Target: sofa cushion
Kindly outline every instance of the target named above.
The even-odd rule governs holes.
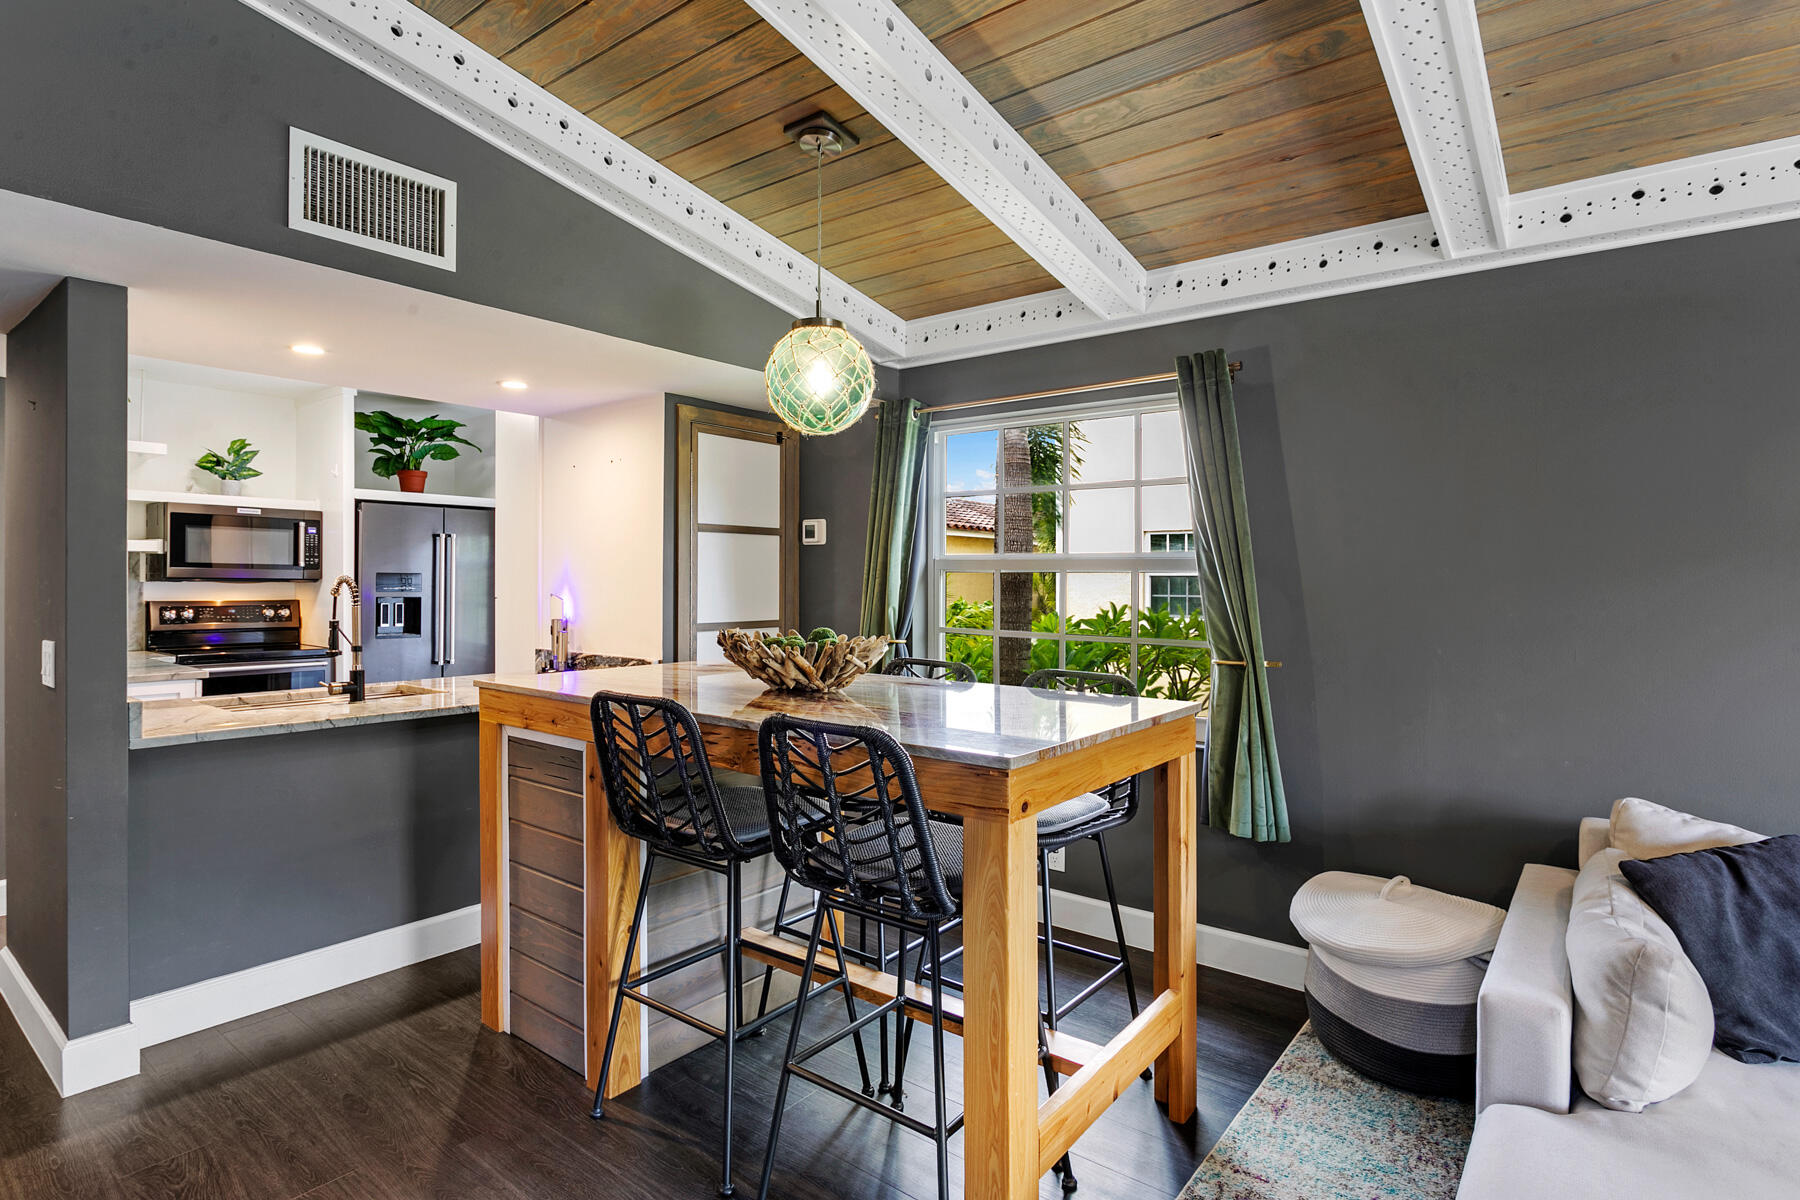
[[[1632,859],[1648,859],[1720,846],[1734,845],[1762,840],[1765,836],[1727,823],[1712,821],[1634,797],[1618,799],[1612,808],[1610,844]]]
[[[1608,1108],[1636,1113],[1679,1092],[1699,1076],[1713,1043],[1713,1016],[1705,984],[1666,922],[1636,894],[1618,870],[1625,853],[1614,847],[1595,856],[1579,871],[1574,886],[1566,945],[1575,1000],[1573,1063],[1583,1091]]]
[[[1643,862],[1625,861],[1620,868],[1633,887],[1669,923],[1706,984],[1714,1011],[1716,1046],[1725,1053],[1747,1063],[1800,1060],[1800,860],[1800,836],[1789,835],[1748,844],[1720,847]]]
[[[1796,1190],[1792,1158],[1793,1132],[1800,1119],[1800,1065],[1747,1066],[1716,1052],[1710,1054],[1698,1079],[1679,1095],[1640,1114],[1611,1111],[1582,1098],[1567,1115],[1511,1104],[1492,1105],[1479,1116],[1457,1200],[1678,1200],[1719,1195],[1734,1200],[1793,1200]]]

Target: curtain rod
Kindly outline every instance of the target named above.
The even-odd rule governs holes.
[[[920,408],[921,414],[1039,399],[1090,392],[1143,384],[1174,382],[1179,377],[1175,371],[1133,378],[998,397],[957,402]],[[1242,369],[1242,362],[1235,361],[1227,364],[1233,377]]]

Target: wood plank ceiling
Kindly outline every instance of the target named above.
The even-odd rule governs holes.
[[[900,0],[901,8],[1149,269],[1423,212],[1425,206],[1358,0],[1013,0]]]
[[[862,140],[855,148],[825,164],[825,263],[829,270],[905,319],[1055,289],[1057,282],[761,19],[741,0],[414,0],[419,6],[639,149],[810,257],[815,247],[815,182],[811,160],[783,135],[784,125],[818,110],[828,112]]]
[[[1478,14],[1509,184],[1515,193],[1800,134],[1800,0],[1478,0]]]
[[[1424,203],[1356,0],[900,0],[908,15],[1148,268],[1164,266],[1424,211]],[[826,266],[906,319],[1054,289],[1057,282],[754,13],[742,0],[413,0],[433,16],[803,253],[814,249],[811,164],[781,134],[784,124],[823,108],[864,140],[826,166]]]

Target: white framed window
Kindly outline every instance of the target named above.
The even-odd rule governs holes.
[[[1191,698],[1202,694],[1210,666],[1196,570],[1191,500],[1180,421],[1172,396],[1083,408],[933,422],[930,460],[930,643],[914,652],[968,663],[985,682],[1015,683],[1044,666],[1106,671],[1131,678],[1145,695]]]

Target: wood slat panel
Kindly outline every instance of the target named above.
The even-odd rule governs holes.
[[[740,0],[689,0],[668,15],[624,39],[560,77],[549,88],[564,101],[584,111],[599,106],[663,72],[672,70],[699,51],[749,27],[757,18]],[[608,19],[602,14],[596,14],[596,19]]]
[[[505,4],[489,0],[456,24],[457,31],[500,58],[577,7],[581,0],[514,0]]]
[[[511,988],[514,996],[523,998],[576,1029],[580,1029],[583,1021],[584,994],[581,982],[551,968],[524,954],[515,952],[512,965]]]
[[[1478,9],[1509,185],[1520,192],[1800,133],[1800,90],[1792,85],[1800,42],[1800,0],[1585,0],[1548,3],[1538,0],[1486,0]]]
[[[510,775],[514,778],[532,781],[579,796],[584,788],[580,752],[567,747],[552,745],[525,738],[509,738],[507,749]]]
[[[583,945],[579,934],[513,906],[510,910],[509,944],[516,953],[524,954],[571,978],[580,978],[583,970]]]
[[[482,5],[483,0],[413,0],[417,5],[434,18],[445,24],[453,26],[457,22]]]
[[[574,1071],[580,1072],[583,1066],[584,1044],[583,1032],[556,1017],[515,992],[510,996],[512,1033]]]
[[[680,7],[686,0],[586,0],[578,7],[504,56],[505,63],[536,83],[546,85]]]
[[[514,777],[510,782],[511,819],[572,839],[579,839],[582,835],[581,797],[534,782]]]
[[[580,840],[550,832],[515,819],[509,826],[511,860],[577,887],[583,885],[583,861]]]
[[[509,870],[509,889],[511,904],[577,933],[583,928],[583,891],[538,872],[514,863]]]

